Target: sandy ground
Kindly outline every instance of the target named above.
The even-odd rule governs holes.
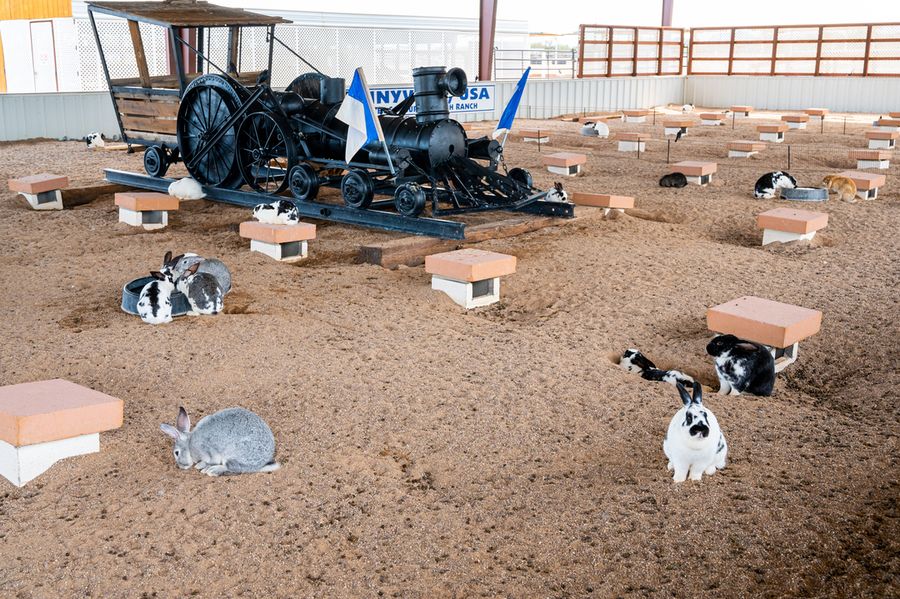
[[[147,233],[118,224],[111,196],[63,212],[35,213],[11,193],[0,191],[0,384],[61,377],[125,399],[125,427],[103,435],[101,453],[63,461],[21,490],[0,480],[0,586],[4,597],[351,597],[553,597],[674,596],[685,597],[898,597],[898,490],[898,325],[900,166],[893,164],[879,200],[852,205],[832,201],[810,207],[830,213],[830,226],[810,244],[760,248],[754,214],[785,202],[753,200],[750,193],[757,176],[782,164],[783,148],[743,161],[724,158],[726,140],[755,138],[752,120],[731,128],[698,128],[677,145],[677,159],[718,159],[718,177],[711,187],[661,190],[655,181],[667,171],[664,141],[653,142],[642,158],[615,152],[614,141],[583,141],[574,123],[523,121],[552,131],[551,148],[588,152],[587,176],[567,181],[568,189],[635,195],[639,210],[614,220],[594,218],[480,246],[518,256],[518,273],[505,279],[501,304],[466,313],[431,288],[423,267],[389,270],[353,262],[358,245],[394,235],[323,224],[308,261],[292,267],[250,252],[236,230],[247,211],[203,201],[186,205],[163,231]],[[824,311],[822,332],[802,344],[799,362],[779,376],[773,398],[706,396],[730,444],[729,466],[699,483],[672,484],[661,447],[668,421],[680,405],[675,389],[621,372],[608,357],[636,346],[660,364],[684,369],[710,385],[715,376],[706,352],[705,308],[750,293]],[[196,418],[234,404],[253,409],[271,423],[284,467],[279,473],[214,479],[177,469],[159,423],[173,421],[180,404]],[[118,309],[122,284],[156,267],[166,249],[220,257],[230,265],[236,281],[224,314],[150,327]],[[104,166],[139,170],[140,156],[90,151],[80,143],[43,142],[0,146],[0,178],[41,171],[68,173],[75,185],[98,181]],[[852,166],[846,150],[862,146],[863,117],[841,127],[787,134],[802,151],[794,173],[807,185]],[[549,187],[536,147],[512,141],[506,156]],[[612,123],[612,130],[649,131],[661,139],[661,126]]]

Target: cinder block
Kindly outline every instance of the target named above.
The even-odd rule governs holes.
[[[646,117],[651,114],[651,111],[646,109],[640,109],[636,110],[623,110],[624,122],[629,123],[642,123],[646,122]]]
[[[735,113],[735,114],[739,116],[748,117],[750,113],[753,109],[753,107],[745,105],[735,105],[731,107],[731,111]]]
[[[524,142],[529,143],[549,143],[550,139],[546,131],[544,131],[537,129],[525,129],[518,132]]]
[[[618,145],[618,151],[623,152],[645,152],[645,141],[646,137],[639,133],[617,133]]]
[[[604,215],[608,215],[612,211],[624,213],[625,209],[629,209],[634,207],[634,198],[629,196],[625,196],[605,194],[600,194],[581,192],[575,192],[572,197],[572,201],[577,205],[584,206],[600,207],[604,209]]]
[[[152,192],[130,192],[120,192],[115,194],[115,205],[119,206],[119,221],[134,226],[140,226],[147,230],[159,229],[168,225],[168,211],[179,209],[180,203],[179,199],[162,193]]]
[[[726,119],[726,115],[721,113],[700,113],[701,125],[710,126],[717,126],[722,125],[725,119]]]

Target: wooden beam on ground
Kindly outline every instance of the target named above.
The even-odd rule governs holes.
[[[127,191],[132,188],[124,185],[107,183],[102,183],[93,185],[77,187],[69,187],[61,190],[63,205],[66,208],[87,204],[102,196]]]
[[[415,266],[423,264],[427,255],[457,249],[462,246],[489,240],[507,238],[535,231],[543,228],[568,224],[598,213],[602,215],[602,209],[578,207],[576,211],[576,217],[572,219],[564,219],[547,216],[519,215],[503,220],[466,227],[464,240],[447,240],[429,237],[415,236],[402,238],[360,247],[358,257],[360,262],[379,265],[385,268],[395,268],[402,265]]]

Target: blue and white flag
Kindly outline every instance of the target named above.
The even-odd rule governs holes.
[[[345,160],[349,163],[358,152],[368,143],[379,141],[386,146],[381,126],[373,106],[362,68],[357,68],[346,96],[335,117],[348,125]]]
[[[528,67],[523,74],[518,83],[513,94],[503,112],[493,136],[494,139],[498,139],[502,135],[508,135],[511,129],[530,73],[531,67]]]

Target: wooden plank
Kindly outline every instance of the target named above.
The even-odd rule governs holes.
[[[68,208],[89,203],[101,196],[130,190],[129,186],[107,183],[102,183],[93,185],[77,187],[70,187],[60,190],[64,207]]]
[[[138,21],[128,20],[128,24],[138,69],[140,82],[143,87],[150,87],[150,77],[139,25]]]
[[[233,74],[237,73],[238,68],[238,64],[240,41],[240,28],[236,27],[230,27],[228,35],[228,63],[226,67],[226,72]]]
[[[871,51],[872,33],[872,25],[868,25],[867,30],[866,42],[865,47],[865,59],[863,69],[863,77],[868,75],[870,55]]]
[[[632,76],[637,76],[638,72],[638,62],[639,46],[638,42],[639,34],[639,29],[636,27],[633,28],[634,33],[633,56],[633,61]]]
[[[152,100],[148,101],[117,99],[116,104],[121,115],[132,115],[168,117],[174,118],[178,116],[179,102],[163,102]]]
[[[142,140],[160,143],[177,144],[177,138],[175,135],[141,131],[129,130],[127,129],[123,131],[126,141],[133,144],[138,142],[132,140]]]
[[[818,29],[818,35],[817,48],[815,60],[815,71],[814,73],[817,77],[820,73],[821,53],[822,48],[824,28],[821,25]]]
[[[607,68],[606,77],[612,77],[613,55],[613,41],[614,27],[607,27],[608,34],[607,47]]]
[[[358,257],[361,262],[375,264],[388,268],[395,268],[401,265],[416,266],[424,263],[425,256],[439,252],[448,251],[470,244],[488,240],[512,237],[551,226],[563,225],[577,221],[581,217],[597,213],[599,209],[576,209],[576,219],[563,219],[546,216],[520,215],[499,221],[472,226],[466,226],[465,240],[446,240],[420,236],[406,237],[385,242],[360,247]]]
[[[770,67],[770,75],[774,76],[776,71],[777,55],[777,49],[779,41],[778,39],[779,35],[779,27],[775,27],[774,29],[772,47],[772,53]]]
[[[583,78],[584,76],[585,41],[585,26],[581,24],[580,29],[579,60],[578,73],[578,78]],[[0,58],[2,58],[2,47],[0,47]],[[2,88],[0,91],[4,91]],[[1,72],[0,76],[2,76]]]
[[[175,134],[177,129],[177,120],[131,115],[121,115],[122,124],[124,128],[135,131],[145,131],[157,133],[162,133]]]

